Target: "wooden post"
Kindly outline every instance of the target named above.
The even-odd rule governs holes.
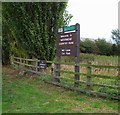
[[[118,58],[118,74],[117,77],[118,75],[117,84],[119,87],[120,83],[120,51],[119,49]],[[118,44],[118,48],[120,49],[120,44]],[[120,1],[119,3],[119,10],[120,8]],[[120,26],[120,25],[119,24],[119,26]]]
[[[54,72],[53,73],[54,69],[52,65],[51,70],[51,76],[55,75],[53,74]]]
[[[75,86],[78,86],[79,84],[79,82],[76,82],[80,80],[79,75],[80,74],[76,74],[77,73],[79,73],[79,61],[77,57],[75,57],[75,76],[74,78],[75,80]]]
[[[38,60],[36,58],[36,75],[38,72]]]
[[[11,56],[11,65],[15,64],[14,63],[14,58],[15,57]]]
[[[11,64],[13,68],[15,67],[14,62],[14,56],[11,56]]]
[[[80,41],[80,25],[78,24],[76,24],[77,30],[76,29],[77,33],[77,39],[78,43],[76,47],[77,47],[77,56],[75,58],[75,68],[74,66],[75,70],[75,73],[79,73],[79,69],[80,55],[80,43],[79,45]],[[80,80],[80,78],[79,74],[75,74],[75,78],[74,76],[75,82],[75,86],[78,86],[80,84],[76,81]]]
[[[91,69],[92,71],[91,66],[91,62],[89,61],[87,61],[87,76],[86,83],[86,87],[88,90],[91,89]]]
[[[56,82],[60,82],[60,64],[56,64],[55,63],[55,68],[54,81]],[[56,56],[56,62],[60,63],[58,62],[60,62],[60,56]],[[56,70],[57,70],[57,71],[56,72]]]
[[[22,65],[22,60],[20,56],[20,62],[19,67],[21,70],[22,66],[21,63]]]

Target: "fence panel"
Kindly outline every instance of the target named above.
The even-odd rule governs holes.
[[[106,65],[94,65],[89,61],[88,60],[86,64],[81,64],[76,66],[80,66],[80,70],[82,67],[86,68],[86,71],[84,73],[81,71],[79,72],[69,71],[70,69],[68,68],[68,71],[66,70],[65,69],[61,70],[60,69],[60,64],[66,66],[61,66],[62,67],[66,67],[68,64],[68,67],[70,66],[74,66],[77,64],[73,63],[64,62],[54,61],[46,61],[47,64],[51,64],[51,66],[47,67],[47,69],[43,72],[44,71],[40,71],[38,63],[41,60],[33,59],[26,59],[12,56],[11,59],[12,62],[11,62],[13,66],[18,66],[18,68],[22,68],[26,70],[27,71],[29,71],[38,75],[44,75],[43,80],[50,83],[50,82],[61,86],[68,87],[69,89],[73,88],[74,90],[78,90],[81,92],[88,93],[92,95],[96,95],[105,97],[109,97],[115,99],[119,99],[120,95],[120,94],[118,91],[120,88],[120,87],[117,83],[115,84],[114,85],[113,81],[118,81],[118,77],[116,74],[116,76],[96,74],[93,73],[93,69],[96,68],[100,68],[114,69],[118,69],[118,66]],[[80,79],[75,80],[74,75],[80,75]],[[75,86],[75,85],[74,83],[80,84],[76,87]],[[53,64],[57,64],[57,68],[53,66],[55,65]],[[33,63],[29,64],[29,62],[34,62],[34,65]],[[102,83],[104,81],[107,83]],[[74,77],[69,77],[72,76]],[[112,86],[111,84],[112,81]]]

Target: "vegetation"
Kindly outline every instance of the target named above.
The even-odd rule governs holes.
[[[2,27],[3,31],[3,60],[3,64],[9,64],[9,60],[10,55],[15,55],[15,56],[32,58],[33,57],[40,59],[50,60],[54,60],[56,48],[55,45],[57,29],[62,26],[67,25],[68,25],[72,17],[72,15],[68,13],[65,9],[67,5],[67,3],[40,3],[36,3],[30,2],[32,3],[3,3],[3,23]],[[117,42],[114,44],[110,43],[105,40],[105,38],[102,39],[92,40],[89,39],[81,40],[80,45],[80,49],[81,53],[88,53],[102,55],[109,55],[107,56],[114,55],[118,55],[119,49],[118,45],[119,43],[119,32],[118,30],[114,30],[110,33],[112,33],[112,38]]]
[[[75,92],[68,91],[59,87],[56,87],[52,85],[44,83],[44,82],[38,79],[36,79],[31,76],[31,77],[26,75],[20,76],[20,72],[19,74],[18,71],[16,71],[7,66],[8,67],[3,67],[3,97],[2,101],[3,101],[2,107],[3,109],[3,113],[49,113],[118,113],[118,101],[116,101],[98,98],[86,96],[80,93],[81,94],[79,94]]]
[[[112,36],[111,34],[112,39],[116,42],[114,43],[107,42],[105,38],[100,39],[99,37],[97,40],[93,40],[86,38],[85,40],[81,40],[80,45],[80,51],[83,53],[90,53],[100,55],[105,55],[109,56],[113,55],[112,56],[120,54],[120,45],[119,47],[120,43],[120,33],[118,29],[116,29],[114,30],[111,31]]]
[[[0,47],[2,43],[2,2],[0,2]]]
[[[3,54],[4,58],[9,60],[9,58],[10,54],[18,56],[26,57],[26,56],[31,58],[32,57],[49,60],[53,60],[53,59],[55,55],[55,45],[57,29],[62,26],[65,25],[67,25],[72,17],[72,15],[68,13],[65,9],[67,5],[67,3],[61,2],[42,2],[18,3],[14,3],[6,2],[8,3],[3,3],[2,7],[3,9],[3,43]],[[6,63],[7,60],[3,61],[3,63]],[[6,47],[8,44],[8,48],[6,50]]]
[[[97,40],[91,40],[87,38],[85,40],[81,40],[80,45],[80,49],[81,53],[88,53],[100,55],[104,55],[111,56],[118,55],[118,48],[117,44],[113,44],[108,42],[103,38],[102,39],[98,38]]]
[[[13,3],[7,2],[9,3],[3,3],[3,23],[2,27],[3,31],[3,39],[2,43],[3,47],[3,57],[2,64],[10,64],[10,56],[13,55],[20,57],[35,58],[40,59],[44,59],[49,61],[54,59],[56,50],[55,46],[57,30],[60,26],[68,25],[72,17],[72,15],[68,13],[65,9],[68,3],[56,2],[49,2],[39,3],[35,2],[25,3]],[[118,105],[117,101],[107,100],[103,101],[102,99],[96,98],[87,97],[82,95],[78,95],[74,92],[70,92],[58,87],[57,88],[51,85],[46,84],[40,79],[34,79],[32,76],[22,75],[16,71],[8,67],[4,67],[3,70],[3,112],[5,113],[18,112],[16,113],[27,112],[87,112],[114,112],[116,113],[118,109]],[[119,40],[120,36],[118,31],[112,31],[112,37],[116,42],[115,44],[109,43],[104,39],[98,39],[93,41],[89,39],[82,40],[80,43],[80,49],[81,53],[87,53],[85,54],[80,54],[80,60],[84,65],[84,59],[86,62],[89,58],[94,65],[111,65],[116,66],[118,62],[118,58],[117,56],[119,51]],[[107,85],[116,85],[118,81],[113,78],[112,80],[101,78],[101,74],[107,75],[109,77],[115,77],[118,71],[116,68],[110,69],[105,70],[104,68],[96,68],[92,70],[92,74],[96,72],[98,78],[92,78],[92,82],[96,81],[100,84],[107,83]],[[64,77],[61,81],[61,83],[65,83],[67,86],[66,82],[68,79],[68,85],[74,85],[73,77],[68,73],[64,73],[60,74]],[[118,96],[118,91],[112,90],[109,88],[101,88],[95,87],[95,91],[97,91],[110,94],[114,96]],[[84,67],[79,69],[84,73],[80,76],[82,80],[86,81],[86,77],[84,74],[86,71]],[[64,71],[65,69],[69,70],[72,68],[74,71],[74,68],[69,66],[65,67],[64,63],[60,69]],[[75,59],[67,57],[62,58],[63,61],[67,60],[69,64],[69,62],[73,62]],[[109,60],[104,56],[96,56],[92,54],[105,55],[109,56]],[[80,88],[85,88],[86,84],[80,86]],[[49,77],[50,80],[54,77]],[[90,95],[88,91],[88,96]]]
[[[116,44],[120,44],[120,30],[118,29],[114,29],[116,30],[112,30],[111,34],[112,32],[112,39],[115,40]]]

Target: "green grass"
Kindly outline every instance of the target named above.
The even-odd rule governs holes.
[[[6,67],[4,67],[3,70],[3,77],[2,75],[3,81],[3,92],[2,109],[3,113],[86,113],[84,112],[91,113],[109,113],[117,113],[118,111],[118,103],[117,101],[109,100],[98,98],[86,96],[83,94],[70,91],[66,90],[62,88],[58,87],[48,84],[45,83],[39,79],[36,79],[32,77],[28,76],[19,76],[18,73],[10,68]]]
[[[82,53],[80,53],[80,62],[82,63],[86,63],[88,59],[89,60],[90,60],[94,63],[92,64],[101,65],[118,65],[118,56],[108,56],[100,55],[88,54],[84,53],[86,54]],[[74,62],[75,58],[73,57],[61,57],[62,62]]]

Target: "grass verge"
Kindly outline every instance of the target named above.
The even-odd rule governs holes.
[[[109,100],[98,98],[93,98],[88,96],[82,95],[84,94],[79,94],[75,92],[69,91],[62,88],[47,84],[42,81],[32,77],[33,76],[28,76],[22,75],[24,76],[19,76],[19,72],[12,69],[9,67],[3,67],[3,77],[2,75],[3,81],[3,92],[2,97],[3,95],[2,102],[2,112],[5,113],[117,113],[118,111],[118,101],[113,100]]]

